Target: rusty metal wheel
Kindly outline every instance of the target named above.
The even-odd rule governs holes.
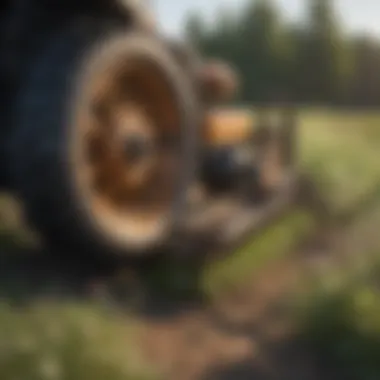
[[[95,253],[113,252],[127,256],[139,256],[156,251],[170,241],[185,215],[187,203],[186,192],[192,180],[196,161],[197,115],[196,102],[189,84],[183,76],[180,69],[162,44],[150,37],[116,32],[106,34],[102,31],[85,33],[72,30],[52,47],[37,65],[19,105],[18,114],[18,130],[14,137],[15,176],[21,196],[26,202],[28,214],[34,224],[41,230],[48,241],[56,246]],[[31,156],[25,158],[25,151]]]

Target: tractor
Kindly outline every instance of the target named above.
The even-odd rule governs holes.
[[[167,38],[160,31],[148,5],[138,0],[17,0],[3,2],[1,8],[0,60],[1,104],[1,184],[3,191],[12,192],[24,205],[26,219],[41,235],[48,246],[65,255],[80,257],[119,257],[133,259],[148,258],[163,252],[200,252],[204,250],[229,249],[257,230],[264,222],[272,220],[292,200],[296,182],[295,157],[295,127],[294,112],[286,106],[277,122],[259,112],[226,106],[239,89],[237,75],[228,64],[214,60],[204,60],[190,45]]]

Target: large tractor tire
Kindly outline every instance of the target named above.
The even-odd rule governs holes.
[[[25,206],[27,218],[39,231],[48,244],[67,254],[113,255],[129,258],[138,258],[159,252],[172,241],[186,216],[187,206],[187,190],[193,179],[197,157],[197,103],[189,83],[164,45],[152,37],[116,30],[81,26],[72,28],[56,38],[34,66],[15,109],[15,131],[12,137],[10,159],[16,189]]]

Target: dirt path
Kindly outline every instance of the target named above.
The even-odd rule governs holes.
[[[340,268],[352,258],[365,259],[367,253],[380,248],[380,237],[377,232],[380,221],[380,208],[376,208],[343,229],[333,231],[329,247],[324,249],[311,244],[282,261],[262,272],[259,278],[236,291],[217,300],[214,304],[202,309],[183,312],[182,315],[156,320],[147,319],[145,333],[143,337],[143,346],[149,359],[164,372],[166,380],[242,380],[247,379],[270,380],[303,379],[301,380],[338,379],[335,375],[319,365],[313,356],[292,338],[292,328],[286,306],[288,298],[297,286],[302,286],[302,279],[306,276]]]
[[[287,302],[302,285],[304,277],[344,267],[350,257],[369,258],[366,254],[380,248],[378,229],[380,222],[380,207],[378,206],[355,219],[354,223],[332,230],[331,243],[328,248],[313,243],[301,248],[277,263],[263,270],[260,275],[243,287],[229,292],[210,304],[184,307],[175,306],[176,312],[159,317],[145,313],[141,315],[144,326],[141,342],[148,359],[165,374],[164,380],[288,380],[300,379],[304,380],[339,379],[320,365],[317,361],[294,337]],[[135,278],[132,272],[127,286],[113,287],[119,274],[102,270],[82,268],[74,263],[65,267],[50,258],[54,256],[37,253],[21,256],[1,256],[0,269],[1,288],[7,298],[18,301],[22,298],[30,301],[34,296],[73,297],[103,299],[118,306],[135,305],[138,310],[140,301],[146,297],[145,291],[138,283],[134,285]],[[161,298],[153,307],[164,308]],[[129,274],[122,273],[124,279]]]

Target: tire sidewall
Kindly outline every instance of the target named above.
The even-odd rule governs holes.
[[[25,178],[25,174],[34,170],[35,160],[28,160],[24,153],[33,154],[33,135],[34,123],[44,122],[48,137],[57,141],[42,155],[56,161],[57,173],[50,173],[45,179],[51,183],[39,184],[39,186],[58,186],[61,196],[52,194],[51,199],[47,199],[46,207],[52,207],[51,212],[61,212],[58,207],[72,207],[71,214],[77,214],[76,226],[63,224],[64,228],[77,228],[75,235],[80,239],[91,241],[96,245],[99,251],[111,251],[123,255],[134,255],[133,250],[124,243],[113,241],[97,228],[92,213],[88,207],[83,207],[83,199],[79,196],[73,180],[72,166],[76,162],[68,162],[68,146],[71,148],[75,125],[70,118],[78,98],[77,86],[85,77],[89,59],[107,59],[106,55],[112,51],[116,53],[131,54],[138,52],[146,54],[164,66],[177,97],[177,104],[182,115],[181,136],[181,177],[178,182],[178,197],[166,239],[138,254],[139,255],[155,252],[172,239],[186,217],[187,208],[186,190],[194,178],[197,166],[198,122],[197,100],[191,90],[191,86],[162,44],[153,38],[143,34],[137,34],[98,25],[99,24],[72,26],[56,37],[35,64],[28,79],[15,109],[15,131],[11,140],[11,152],[12,172],[19,195],[32,209],[36,209],[37,203],[43,205],[42,195],[37,195]],[[30,98],[39,85],[39,81],[47,74],[43,72],[51,61],[57,61],[57,55],[62,56],[64,71],[60,78],[57,69],[49,79],[60,93],[56,94],[39,93],[41,104],[35,106],[42,112],[44,104],[54,104],[55,111],[50,117],[43,120],[31,120],[38,112],[30,113]],[[53,134],[48,128],[57,128]],[[42,138],[44,133],[39,132]]]

